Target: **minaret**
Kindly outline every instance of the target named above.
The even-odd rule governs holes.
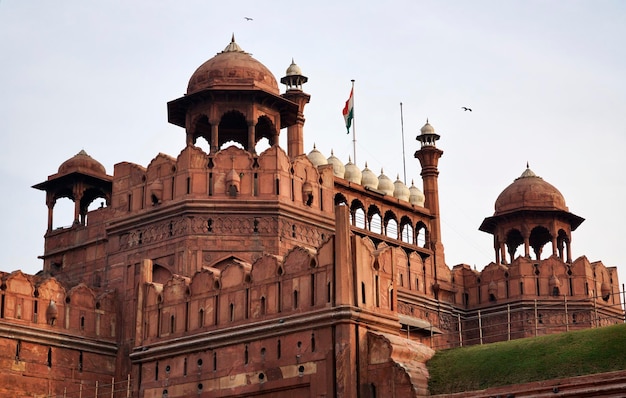
[[[287,131],[288,135],[288,154],[291,159],[304,153],[303,130],[303,126],[305,121],[303,109],[310,99],[310,95],[302,91],[302,85],[308,81],[307,77],[302,75],[301,68],[295,64],[292,58],[292,62],[286,71],[286,76],[280,79],[281,83],[286,85],[287,91],[281,96],[291,101],[298,105],[298,111],[296,123],[288,127]]]
[[[431,224],[429,236],[430,248],[435,252],[435,269],[439,266],[445,266],[445,260],[443,246],[441,239],[440,216],[438,189],[438,161],[444,152],[436,147],[436,142],[440,137],[426,120],[426,124],[421,128],[421,134],[415,138],[421,143],[421,148],[416,151],[414,156],[419,159],[422,169],[421,174],[423,182],[423,190],[425,198],[424,207],[428,209],[433,217]]]

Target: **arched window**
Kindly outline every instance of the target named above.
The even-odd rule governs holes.
[[[378,208],[374,206],[370,206],[368,212],[369,226],[369,230],[374,233],[383,234],[383,227],[382,218],[380,212]]]
[[[426,225],[422,222],[418,222],[415,229],[415,244],[420,247],[426,247],[427,245],[427,232]]]
[[[384,231],[386,236],[393,239],[399,239],[398,227],[398,223],[395,214],[390,211],[385,212],[384,225]]]
[[[553,239],[548,229],[544,227],[539,226],[532,229],[529,239],[530,246],[533,248],[535,255],[536,260],[540,260],[541,258],[543,247]]]
[[[358,200],[354,200],[350,207],[350,211],[352,219],[351,220],[353,226],[363,229],[367,229],[366,222],[366,217],[363,204]]]
[[[406,217],[401,218],[400,228],[401,234],[400,236],[400,240],[405,243],[414,244],[414,232],[412,226],[411,220]]]
[[[386,236],[393,239],[398,239],[398,228],[397,223],[395,219],[390,219],[387,224],[386,227]]]
[[[524,243],[524,239],[520,231],[516,229],[513,229],[508,232],[506,236],[506,244],[510,262],[512,262],[515,258],[516,252],[518,247]],[[506,263],[506,260],[503,262]]]

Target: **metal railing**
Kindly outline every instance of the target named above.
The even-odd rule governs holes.
[[[626,322],[624,310],[624,303],[619,300],[614,304],[608,304],[600,297],[596,296],[585,299],[573,300],[566,296],[562,296],[562,301],[538,299],[502,305],[495,308],[485,308],[477,310],[471,315],[465,315],[460,313],[443,315],[448,318],[443,322],[441,316],[438,328],[446,331],[441,334],[430,333],[430,346],[435,349],[449,348],[511,340],[515,339],[597,327]],[[622,291],[611,294],[623,297],[626,292]],[[598,305],[599,300],[603,301],[603,305]]]
[[[101,383],[97,381],[90,383],[81,380],[77,389],[68,391],[66,386],[62,394],[52,395],[47,395],[46,398],[107,398],[124,397],[129,398],[132,396],[131,385],[131,378],[129,373],[126,380],[116,381],[115,378],[111,378],[111,383]]]

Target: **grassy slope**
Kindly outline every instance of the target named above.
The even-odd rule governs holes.
[[[491,387],[590,374],[626,369],[626,324],[618,325],[526,339],[439,351],[427,364],[430,375],[429,386],[431,394],[441,394],[484,389]]]

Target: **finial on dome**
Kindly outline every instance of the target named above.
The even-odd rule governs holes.
[[[529,163],[527,160],[526,168],[529,169]]]
[[[235,37],[233,32],[231,39],[231,41],[226,47],[223,51],[224,52],[244,52],[240,46],[235,42]]]

